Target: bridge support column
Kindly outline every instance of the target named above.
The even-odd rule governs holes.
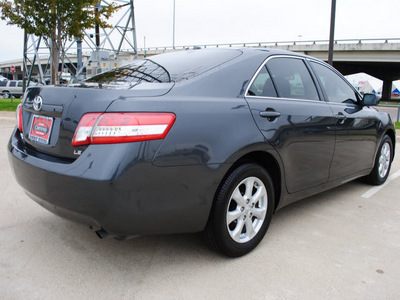
[[[387,79],[383,81],[382,96],[381,100],[385,101],[387,100],[391,100],[392,82],[392,80],[387,80]]]

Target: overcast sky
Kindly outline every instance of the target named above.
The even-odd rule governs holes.
[[[329,35],[331,0],[175,0],[176,6],[176,26],[175,45],[211,44],[218,43],[253,42],[309,40],[329,39]],[[398,15],[400,11],[400,0],[337,0],[335,39],[385,38],[400,38],[400,25]],[[134,0],[138,48],[142,47],[146,36],[146,47],[165,46],[172,46],[173,10],[173,0]],[[22,58],[23,46],[23,32],[17,26],[7,26],[4,21],[0,21],[0,61],[4,61]]]

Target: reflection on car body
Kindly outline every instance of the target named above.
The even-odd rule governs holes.
[[[101,238],[108,235],[121,239],[134,235],[200,232],[210,247],[228,256],[242,256],[256,247],[266,233],[274,211],[295,201],[360,177],[373,184],[382,184],[388,177],[395,147],[395,129],[390,117],[374,108],[378,100],[368,94],[363,97],[337,71],[325,63],[308,56],[282,51],[262,49],[206,49],[171,53],[155,56],[93,77],[85,82],[64,87],[32,87],[28,89],[18,110],[18,125],[11,137],[8,147],[11,166],[19,183],[30,197],[54,213],[90,225]],[[51,130],[46,132],[46,144],[31,130],[33,121],[51,120]],[[32,103],[40,96],[43,101],[42,109],[35,108]]]

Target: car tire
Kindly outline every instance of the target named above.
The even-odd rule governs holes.
[[[374,167],[369,175],[365,176],[365,181],[373,185],[380,185],[384,183],[387,179],[389,175],[390,170],[393,157],[393,144],[391,138],[387,135],[385,135],[382,140],[377,153],[375,160]]]
[[[5,91],[1,94],[3,94],[3,98],[8,99],[6,98],[10,98],[10,93],[7,91]]]
[[[270,176],[266,170],[257,164],[249,163],[238,167],[225,179],[216,195],[213,207],[206,227],[202,235],[203,239],[210,248],[227,256],[232,257],[239,257],[248,253],[256,247],[262,240],[268,228],[272,218],[274,207],[274,192],[273,183]]]

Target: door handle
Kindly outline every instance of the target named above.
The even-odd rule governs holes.
[[[347,117],[341,112],[339,112],[339,113],[335,115],[335,118],[339,120],[345,120]]]
[[[264,112],[260,112],[260,116],[266,118],[270,119],[271,117],[271,119],[276,118],[281,116],[281,113],[280,112],[272,111],[262,111]]]

